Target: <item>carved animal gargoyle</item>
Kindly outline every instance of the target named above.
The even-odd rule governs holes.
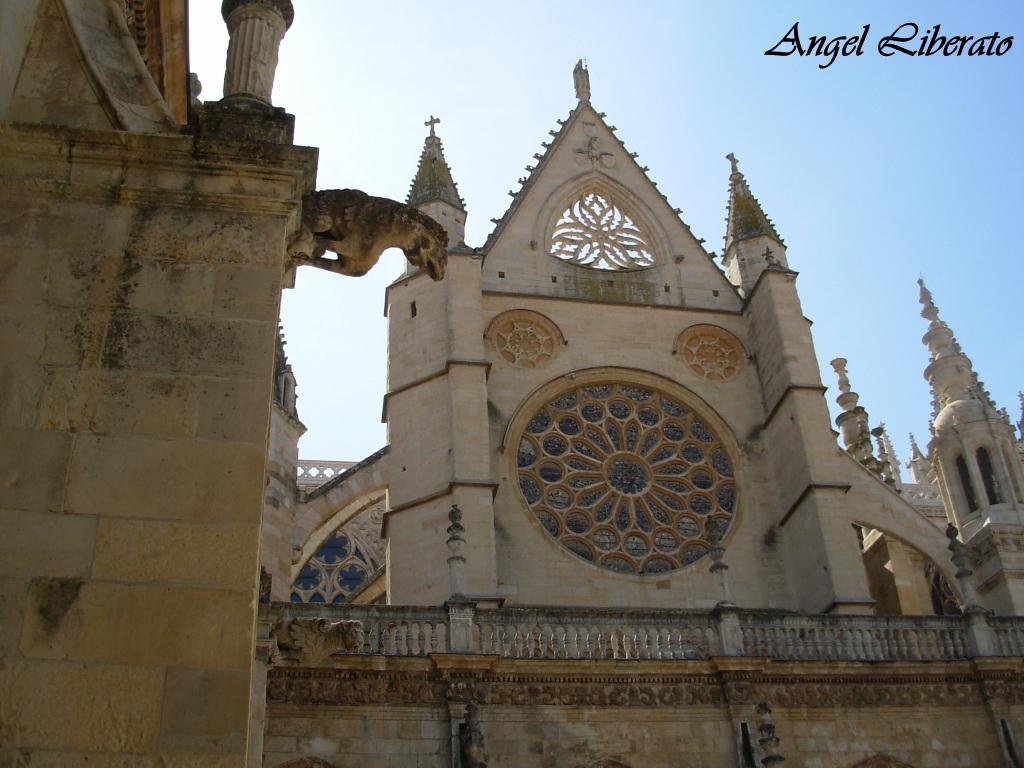
[[[316,191],[304,197],[301,229],[288,246],[288,254],[299,266],[304,264],[350,276],[362,276],[375,265],[383,251],[392,247],[400,248],[411,263],[421,268],[434,280],[442,280],[446,271],[448,234],[440,224],[416,209],[389,199],[371,196],[359,190],[344,189]],[[324,257],[326,250],[336,253],[337,259]]]
[[[294,619],[288,629],[291,646],[299,651],[299,664],[306,666],[315,665],[325,660],[335,653],[358,653],[362,648],[364,640],[362,622],[355,620],[329,621],[325,619]]]

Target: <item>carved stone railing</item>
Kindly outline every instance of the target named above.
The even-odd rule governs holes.
[[[955,660],[968,658],[970,648],[967,627],[960,617],[801,616],[772,613],[742,612],[740,616],[744,655],[767,657],[783,660],[847,660],[860,661]]]
[[[993,632],[996,653],[1001,656],[1024,656],[1024,619],[1015,617],[989,617],[988,622]]]
[[[993,617],[981,611],[965,617],[802,615],[779,611],[760,611],[722,608],[711,611],[509,607],[479,610],[469,600],[444,607],[424,608],[378,605],[275,604],[263,606],[261,618],[274,625],[281,664],[309,664],[311,659],[352,653],[389,656],[424,656],[440,653],[481,654],[513,659],[691,660],[723,656],[761,657],[785,661],[956,661],[982,656],[1024,656],[1024,617]],[[361,627],[353,641],[351,626]]]
[[[297,465],[297,474],[296,481],[299,489],[306,490],[318,487],[342,473],[349,468],[354,466],[356,462],[344,461],[332,461],[300,460]]]
[[[711,614],[676,611],[641,612],[635,611],[507,608],[503,610],[478,612],[474,644],[480,653],[512,658],[625,659],[692,659],[707,658],[718,653],[718,629]]]

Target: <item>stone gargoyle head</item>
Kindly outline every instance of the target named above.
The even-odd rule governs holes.
[[[306,264],[350,276],[361,276],[373,268],[386,248],[396,247],[401,249],[409,261],[420,268],[434,280],[440,280],[444,277],[447,260],[448,235],[441,225],[415,208],[386,198],[374,197],[358,190],[345,189],[315,191],[304,198],[301,229],[288,246],[289,256],[299,265]],[[326,250],[335,253],[337,258],[325,258]]]

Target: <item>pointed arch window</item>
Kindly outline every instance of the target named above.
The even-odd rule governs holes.
[[[959,478],[967,503],[969,512],[973,512],[978,509],[978,505],[965,458],[961,455],[956,458],[956,467]]]
[[[655,265],[655,259],[648,239],[638,223],[609,195],[603,191],[592,189],[583,193],[562,212],[551,231],[549,252],[551,256],[573,264],[602,270],[615,271],[643,269]]]
[[[365,582],[376,569],[364,548],[343,526],[330,535],[302,567],[292,586],[291,603],[342,603]]]
[[[989,505],[997,504],[1001,502],[1001,497],[994,473],[991,458],[987,449],[983,447],[979,447],[976,452],[976,457],[979,470]]]

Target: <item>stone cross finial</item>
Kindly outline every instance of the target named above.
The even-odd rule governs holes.
[[[734,154],[730,152],[730,153],[726,155],[726,159],[730,161],[731,167],[731,174],[739,174],[738,164],[738,160]]]
[[[463,596],[465,592],[465,584],[464,567],[466,559],[462,554],[462,550],[465,544],[465,528],[462,523],[462,513],[458,506],[453,503],[448,516],[451,523],[446,530],[448,537],[446,543],[450,553],[447,561],[449,570],[450,592],[452,596]]]
[[[224,0],[222,4],[222,16],[228,27],[229,39],[223,92],[225,101],[242,101],[270,107],[273,84],[277,66],[279,46],[294,17],[294,11],[291,0]]]
[[[436,137],[435,130],[435,125],[442,121],[432,115],[431,115],[428,121],[424,121],[424,125],[429,127],[429,137]]]
[[[582,102],[589,102],[591,97],[589,73],[582,59],[579,59],[576,64],[573,73],[574,86],[577,99]]]

